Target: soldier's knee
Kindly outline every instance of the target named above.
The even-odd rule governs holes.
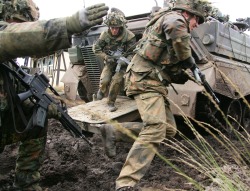
[[[118,76],[114,76],[112,79],[112,83],[120,84],[123,83],[123,78]]]
[[[154,123],[156,124],[151,124],[143,127],[143,130],[140,132],[139,137],[142,141],[153,143],[159,143],[163,141],[165,139],[166,135],[166,128],[165,124],[159,123]]]
[[[107,86],[109,84],[110,80],[111,79],[106,78],[102,78],[104,79],[101,79],[100,84],[103,86]]]

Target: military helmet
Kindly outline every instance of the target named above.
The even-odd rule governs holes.
[[[121,13],[116,12],[112,12],[108,14],[106,20],[103,22],[109,27],[123,27],[127,22],[125,18]]]
[[[199,17],[199,24],[203,23],[205,19],[204,20],[204,15],[206,12],[207,5],[210,4],[207,1],[203,0],[176,0],[172,9],[173,10],[183,10],[195,15]]]
[[[12,20],[17,20],[21,22],[30,21],[34,21],[38,20],[40,15],[39,13],[39,9],[36,5],[32,0],[0,0],[0,19],[5,21]]]

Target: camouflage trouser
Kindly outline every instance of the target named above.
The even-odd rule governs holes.
[[[119,93],[122,87],[123,87],[124,79],[123,77],[125,72],[124,69],[122,69],[118,72],[116,72],[113,76],[113,71],[115,71],[116,64],[114,63],[109,63],[104,66],[100,79],[100,88],[101,92],[105,95],[107,91],[109,84],[110,86],[108,96],[108,103],[115,103],[117,96]]]
[[[45,127],[41,128],[41,127],[34,126],[31,130],[24,134],[24,136],[21,140],[19,147],[16,163],[15,175],[14,188],[19,191],[42,191],[42,188],[39,186],[40,178],[39,168],[41,167],[43,160],[43,156],[45,149],[46,142],[47,136],[48,121],[46,119]],[[61,115],[57,112],[55,105],[50,105],[48,109],[47,118],[57,118]],[[23,107],[25,111],[33,108],[33,103],[29,102],[25,102]]]
[[[116,189],[126,186],[134,186],[144,175],[148,169],[156,153],[151,148],[157,149],[159,143],[163,141],[165,137],[173,137],[176,133],[176,126],[174,117],[169,107],[169,104],[165,104],[165,100],[161,94],[151,92],[153,93],[146,93],[135,96],[135,98],[144,126],[137,139],[134,143],[132,147],[129,152],[124,165],[121,171],[119,176],[116,181]]]
[[[15,179],[14,186],[16,190],[29,191],[38,191],[42,190],[40,186],[39,187],[40,176],[39,169],[42,163],[43,155],[45,149],[46,137],[42,137],[40,138],[27,140],[22,142],[21,143],[19,147],[18,156],[16,163],[15,175]]]

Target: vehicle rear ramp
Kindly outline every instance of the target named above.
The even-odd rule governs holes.
[[[118,109],[114,112],[109,112],[107,104],[107,98],[105,98],[101,100],[94,101],[75,106],[68,109],[68,113],[79,125],[82,129],[82,130],[93,133],[100,133],[99,128],[101,124],[109,123],[110,121],[125,122],[138,120],[140,117],[135,100],[125,96],[118,96],[116,101],[115,104]]]

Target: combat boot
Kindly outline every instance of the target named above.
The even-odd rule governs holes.
[[[101,92],[100,88],[97,93],[96,99],[98,100],[102,100],[104,96],[103,92]]]
[[[109,124],[103,124],[100,128],[101,133],[105,151],[106,155],[111,158],[116,156],[116,142],[130,142],[128,143],[134,142],[134,139],[130,137],[126,134],[116,129],[113,125]],[[133,135],[138,136],[140,132],[143,127],[143,123],[137,122],[127,122],[125,123],[117,123],[116,125],[123,127],[129,130]]]
[[[112,158],[116,156],[116,145],[115,140],[116,142],[115,132],[115,128],[111,125],[105,124],[101,126],[100,125],[100,129],[101,133],[104,146],[104,148],[106,155],[110,158]]]
[[[116,190],[117,191],[134,191],[133,187],[129,186],[124,186],[126,187],[122,187]]]
[[[110,112],[113,112],[117,110],[117,107],[115,107],[114,103],[108,103],[108,108]]]
[[[118,191],[142,191],[142,189],[140,187],[136,186],[138,187],[126,186],[124,187],[122,187],[118,189],[115,190]]]

